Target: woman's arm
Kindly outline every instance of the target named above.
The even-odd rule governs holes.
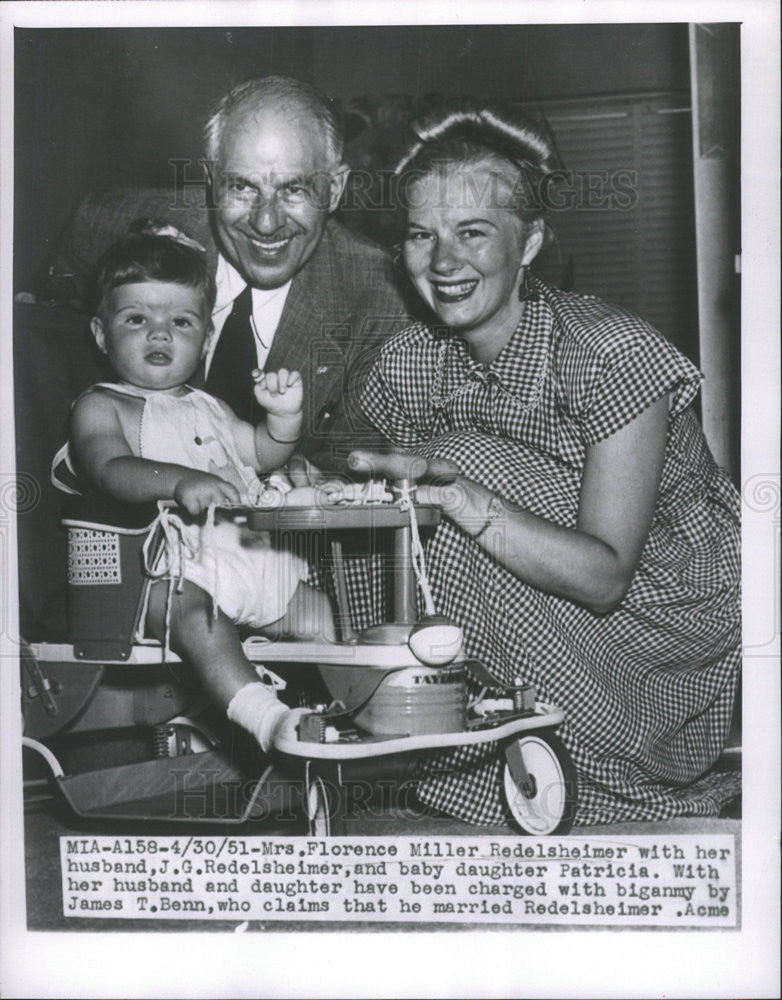
[[[666,442],[669,402],[667,394],[614,434],[589,448],[586,458],[580,496],[576,529],[563,527],[512,505],[499,505],[495,494],[476,482],[460,476],[452,486],[441,490],[443,511],[501,563],[523,581],[548,592],[573,600],[598,613],[611,611],[625,596],[639,561],[651,525],[660,479]],[[419,497],[424,500],[424,488],[419,487]]]
[[[385,477],[418,479],[426,476],[454,480],[446,486],[417,486],[418,500],[435,504],[500,563],[525,582],[547,592],[573,600],[600,614],[612,610],[627,593],[648,535],[659,486],[667,434],[669,398],[666,394],[619,431],[588,449],[583,475],[576,528],[564,527],[503,501],[486,487],[461,475],[453,479],[452,470],[440,460],[429,462],[413,454],[387,455],[358,451],[350,454],[351,467]]]
[[[81,397],[76,404],[72,413],[71,434],[72,457],[79,473],[101,492],[124,501],[138,502],[174,499],[184,507],[195,516],[212,503],[238,502],[240,496],[233,486],[216,476],[176,464],[152,461],[134,456],[126,438],[115,402],[104,393],[94,392]]]

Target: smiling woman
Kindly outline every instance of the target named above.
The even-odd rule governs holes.
[[[415,207],[410,207],[404,245],[405,265],[419,294],[444,322],[457,329],[470,344],[476,359],[490,361],[496,355],[520,321],[523,309],[517,290],[525,269],[536,255],[544,239],[541,220],[528,225],[504,207],[512,198],[515,180],[507,164],[495,164],[489,161],[474,167],[455,168],[444,176],[427,175],[410,187],[410,195]]]
[[[464,629],[466,654],[482,659],[506,685],[531,681],[543,700],[559,704],[567,711],[562,733],[578,769],[580,823],[715,813],[737,791],[734,776],[708,774],[726,740],[740,661],[738,497],[728,478],[715,464],[692,409],[701,376],[690,362],[639,317],[590,296],[563,293],[531,277],[528,269],[546,238],[545,197],[554,160],[552,146],[532,123],[499,106],[459,105],[437,110],[415,125],[418,140],[400,166],[400,198],[406,217],[404,259],[413,282],[440,322],[414,325],[386,342],[361,394],[364,413],[394,446],[426,459],[450,459],[463,473],[446,487],[418,487],[446,515],[430,543],[427,566],[438,610]],[[463,752],[458,769],[441,760],[419,789],[428,804],[480,824],[503,820],[501,777],[495,760],[481,752]],[[354,452],[354,464],[383,474],[386,457]]]

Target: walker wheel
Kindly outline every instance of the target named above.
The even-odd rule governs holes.
[[[344,791],[339,780],[335,777],[333,782],[307,767],[305,775],[305,805],[309,836],[322,837],[339,836],[344,834]]]
[[[306,807],[309,836],[328,837],[331,833],[331,821],[327,789],[323,780],[319,775],[307,779],[306,794]]]
[[[577,803],[576,772],[568,751],[559,738],[552,734],[536,734],[523,735],[506,747],[507,762],[504,767],[503,779],[505,798],[511,814],[523,834],[537,836],[568,833],[574,821]],[[512,768],[512,759],[519,751],[529,777],[529,782],[519,779],[517,768]]]

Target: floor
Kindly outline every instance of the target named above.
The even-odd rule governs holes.
[[[260,786],[258,748],[232,729],[212,761],[208,753],[150,761],[148,743],[134,729],[119,740],[112,734],[103,742],[92,736],[50,743],[67,773],[76,781],[58,788],[48,779],[49,771],[37,754],[25,750],[26,801],[25,842],[27,922],[30,930],[170,931],[236,929],[237,922],[71,918],[63,915],[59,838],[66,835],[156,836],[305,836],[309,834],[301,794],[301,773],[273,771]],[[364,773],[360,761],[347,780],[353,792],[345,809],[344,834],[352,836],[519,836],[511,826],[477,828],[434,812],[419,804],[410,772],[410,754],[384,758],[383,778],[378,780],[376,768]],[[658,823],[638,823],[573,829],[571,834],[596,835],[740,833],[740,804],[737,800],[718,820],[688,819]],[[321,930],[334,928],[326,923],[251,924],[248,929],[264,928]],[[737,737],[719,769],[740,770],[741,754]],[[117,819],[117,813],[126,817],[136,787],[148,797],[135,800],[135,820]],[[172,796],[176,797],[175,813],[189,816],[189,822],[172,824],[162,818],[172,816]],[[170,775],[179,765],[183,769],[174,782],[179,793],[172,792]],[[253,803],[252,792],[262,786],[264,794]],[[203,761],[201,773],[192,765],[195,760]],[[243,816],[249,817],[245,823],[229,822]],[[199,822],[205,815],[214,820],[207,824]],[[71,806],[65,802],[63,792],[71,796]],[[151,786],[160,794],[150,796]]]
[[[262,818],[236,826],[223,823],[174,825],[153,821],[135,822],[79,818],[61,799],[44,794],[27,805],[25,816],[25,850],[28,930],[127,931],[236,930],[238,921],[115,920],[68,918],[63,915],[58,838],[68,835],[150,836],[156,835],[251,836],[308,835],[300,803],[283,794],[262,811]],[[413,785],[402,782],[387,786],[373,801],[365,801],[352,810],[345,822],[345,834],[355,836],[410,836],[435,838],[464,835],[517,836],[517,831],[508,826],[477,828],[431,812],[420,805],[415,798]],[[740,844],[739,806],[735,805],[728,815],[713,819],[682,819],[656,823],[637,823],[573,829],[570,834],[622,836],[644,834],[668,835],[720,833],[736,835],[737,850]],[[331,925],[310,922],[306,924],[251,923],[246,930],[276,929],[288,931],[334,929]],[[353,924],[353,929],[377,929],[377,925]]]

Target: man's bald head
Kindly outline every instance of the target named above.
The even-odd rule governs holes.
[[[342,161],[343,141],[338,118],[332,101],[315,87],[296,79],[282,76],[255,77],[238,85],[223,97],[205,127],[206,151],[208,159],[214,164],[220,162],[223,139],[228,128],[244,120],[249,121],[258,113],[279,115],[294,123],[302,123],[309,129],[321,130],[328,167],[337,167]]]

